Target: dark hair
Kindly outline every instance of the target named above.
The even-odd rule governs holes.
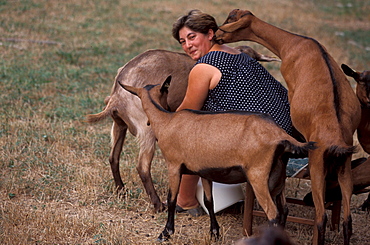
[[[179,35],[180,28],[181,29],[186,26],[187,27],[196,32],[207,34],[210,29],[212,29],[215,33],[218,29],[218,27],[215,19],[211,15],[201,12],[203,11],[197,10],[191,10],[188,14],[180,17],[173,25],[172,31],[172,35],[178,42],[180,38]]]

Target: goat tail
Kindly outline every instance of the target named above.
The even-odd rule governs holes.
[[[112,96],[107,96],[104,100],[104,102],[106,105],[102,112],[96,114],[92,114],[86,115],[86,119],[85,122],[90,123],[95,123],[100,121],[111,115],[112,115],[112,109],[109,108],[112,107],[108,105],[110,101],[111,97]]]
[[[294,142],[287,140],[282,140],[284,141],[280,142],[284,147],[286,153],[287,152],[291,154],[291,155],[297,158],[303,157],[307,157],[309,151],[317,148],[316,146],[316,142],[308,142],[306,143]]]
[[[332,145],[325,150],[323,157],[324,158],[324,162],[328,163],[326,167],[328,168],[328,172],[332,172],[334,169],[338,169],[343,166],[345,165],[347,159],[351,157],[351,155],[357,151],[357,147],[355,146],[344,146]]]
[[[355,146],[346,146],[344,147],[336,145],[332,145],[334,146],[331,146],[325,151],[324,158],[328,158],[332,157],[337,158],[345,157],[345,158],[357,152],[357,147]]]
[[[86,122],[91,123],[95,123],[100,121],[106,118],[107,117],[112,115],[112,111],[106,107],[102,112],[96,114],[92,114],[86,115]]]

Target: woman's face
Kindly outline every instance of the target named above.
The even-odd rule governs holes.
[[[180,37],[179,41],[183,49],[193,60],[197,60],[209,52],[213,44],[212,41],[214,34],[213,30],[209,30],[208,34],[204,34],[199,32],[196,32],[185,26],[179,31],[179,37]]]

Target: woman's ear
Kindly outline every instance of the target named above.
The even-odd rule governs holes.
[[[214,39],[215,34],[213,30],[211,29],[209,29],[208,36],[208,38],[210,41]]]

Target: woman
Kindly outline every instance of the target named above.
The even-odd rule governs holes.
[[[189,74],[187,91],[183,101],[177,110],[190,109],[212,111],[241,110],[266,113],[270,114],[279,125],[290,134],[292,133],[292,125],[289,111],[290,109],[287,97],[287,90],[267,72],[267,70],[255,60],[237,50],[225,45],[216,44],[214,35],[218,28],[216,21],[213,17],[198,10],[192,10],[188,14],[181,17],[173,24],[172,35],[181,45],[183,49],[192,59],[197,61]],[[202,214],[202,210],[196,198],[196,188],[199,177],[194,175],[183,175],[177,202],[177,212],[187,212],[194,216],[198,216]]]

